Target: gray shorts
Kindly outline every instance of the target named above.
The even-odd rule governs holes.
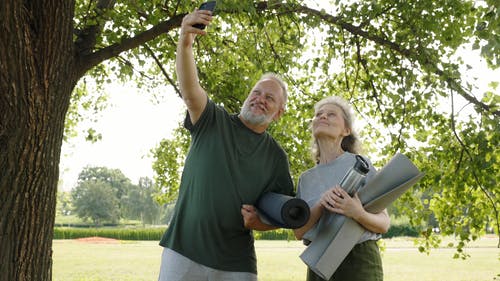
[[[257,281],[257,275],[249,272],[234,272],[218,270],[199,264],[180,254],[170,249],[165,247],[163,251],[162,256],[158,281]]]

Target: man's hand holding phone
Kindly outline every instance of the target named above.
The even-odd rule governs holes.
[[[179,43],[179,47],[188,47],[192,45],[197,34],[198,35],[206,35],[205,27],[211,23],[212,19],[212,15],[215,8],[215,1],[210,1],[202,4],[199,8],[192,12],[188,14],[183,18],[180,31]]]
[[[213,16],[215,9],[216,5],[216,1],[207,1],[209,2],[202,3],[198,9],[198,11],[208,11],[212,12],[209,14]],[[194,24],[193,27],[203,30],[206,26],[206,24],[200,23],[196,23],[198,24]]]

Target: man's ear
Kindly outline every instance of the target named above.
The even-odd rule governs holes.
[[[285,110],[284,108],[280,108],[278,112],[277,112],[273,118],[273,121],[278,121],[281,117],[283,114]]]

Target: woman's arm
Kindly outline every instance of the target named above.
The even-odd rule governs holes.
[[[310,215],[309,219],[304,226],[301,227],[296,229],[293,229],[296,239],[300,240],[302,239],[304,234],[312,228],[318,221],[323,213],[323,207],[320,203],[316,203],[311,209],[310,207]]]

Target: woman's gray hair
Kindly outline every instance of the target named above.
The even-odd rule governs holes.
[[[285,108],[287,102],[288,96],[287,85],[284,81],[281,76],[275,73],[271,72],[266,72],[268,73],[263,74],[259,80],[258,82],[269,79],[271,79],[277,82],[280,86],[281,87],[284,99],[283,108]]]
[[[346,151],[356,154],[360,153],[361,145],[357,134],[354,129],[354,114],[351,105],[344,99],[338,96],[331,96],[322,99],[314,105],[314,109],[315,113],[323,106],[327,104],[337,105],[341,109],[343,114],[343,118],[345,122],[345,126],[350,130],[351,134],[343,138],[341,144],[341,148]],[[311,152],[315,163],[319,163],[321,152],[317,143],[317,139],[313,136],[311,147]]]

